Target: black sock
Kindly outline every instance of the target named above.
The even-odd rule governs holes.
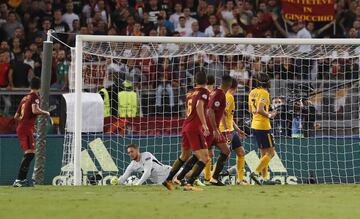
[[[198,159],[195,155],[191,155],[193,156],[188,160],[186,162],[183,169],[177,177],[178,180],[182,180],[186,175],[193,167],[194,165],[198,160]]]
[[[199,176],[203,170],[206,164],[203,162],[199,160],[199,162],[198,160],[194,166],[193,171],[189,180],[188,179],[188,183],[192,185],[194,182]]]
[[[172,166],[172,168],[167,178],[167,180],[172,180],[176,174],[178,172],[185,162],[186,161],[182,161],[179,157],[174,163]]]
[[[17,180],[25,180],[27,177],[27,175],[29,168],[31,162],[34,157],[34,153],[26,153],[28,154],[24,154],[23,160],[22,160],[19,171]]]
[[[218,158],[218,159],[216,163],[216,167],[213,174],[212,178],[218,180],[220,172],[223,170],[225,163],[228,157],[228,155],[221,153]]]

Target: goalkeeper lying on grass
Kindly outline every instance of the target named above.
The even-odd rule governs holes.
[[[126,169],[124,174],[117,179],[118,183],[111,183],[114,184],[124,184],[130,175],[135,172],[139,173],[143,173],[139,181],[136,182],[135,185],[141,185],[149,179],[153,184],[161,184],[167,177],[171,169],[171,166],[165,165],[158,161],[154,155],[148,152],[140,153],[138,145],[131,144],[127,146],[127,150],[128,154],[132,160],[128,167]]]
[[[134,144],[127,145],[127,150],[128,154],[132,160],[126,169],[123,175],[118,178],[114,177],[111,181],[112,185],[122,184],[126,184],[129,177],[134,173],[143,173],[140,179],[135,181],[133,185],[141,185],[149,179],[153,184],[160,184],[165,181],[171,169],[171,166],[165,165],[158,161],[154,155],[149,152],[140,153],[139,146]],[[199,186],[205,186],[201,181],[197,179],[195,184]],[[174,176],[177,177],[178,174]]]

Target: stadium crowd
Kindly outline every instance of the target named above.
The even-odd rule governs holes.
[[[360,36],[360,6],[357,1],[338,0],[336,6],[336,20],[329,23],[323,23],[283,21],[280,0],[260,0],[256,1],[244,0],[176,0],[172,1],[168,0],[97,0],[79,1],[63,0],[31,1],[27,0],[15,1],[1,1],[0,8],[0,42],[1,61],[0,87],[9,89],[14,88],[29,87],[28,79],[35,75],[39,76],[41,72],[41,57],[42,43],[46,38],[46,32],[50,29],[54,29],[58,34],[58,38],[68,45],[74,46],[75,34],[146,36],[182,36],[205,37],[310,37],[341,37],[356,38]],[[63,44],[56,42],[54,46],[53,78],[52,82],[54,88],[66,90],[68,85],[66,79],[69,61],[69,52]],[[287,71],[294,72],[293,65],[294,60],[290,59],[288,63],[282,63],[274,67],[274,60],[268,60],[269,72],[279,72],[276,76],[283,79],[292,78],[292,74],[283,73]],[[318,76],[322,78],[338,77],[333,69],[331,74]],[[235,68],[241,68],[241,62]],[[353,76],[344,74],[348,78]],[[245,72],[243,77],[248,78]]]
[[[69,88],[68,76],[70,65],[70,51],[66,45],[74,46],[76,34],[144,36],[241,37],[318,38],[338,37],[343,38],[360,38],[360,2],[356,0],[338,0],[336,4],[336,19],[328,23],[318,23],[299,21],[289,21],[282,18],[281,0],[172,0],[86,0],[82,1],[60,0],[27,0],[13,1],[0,1],[0,89],[27,88],[32,77],[41,75],[42,45],[47,36],[47,31],[51,29],[55,30],[53,60],[51,88],[66,92]],[[169,103],[171,107],[184,100],[174,101],[174,92],[184,93],[180,90],[191,85],[189,80],[196,69],[201,68],[218,77],[227,73],[240,81],[240,87],[248,91],[251,76],[255,71],[265,70],[273,79],[329,79],[358,79],[359,60],[354,58],[328,59],[320,59],[315,63],[310,60],[299,60],[292,58],[279,59],[266,57],[257,57],[252,61],[241,56],[231,57],[199,54],[196,58],[191,56],[175,59],[142,60],[144,61],[123,60],[118,63],[110,61],[106,70],[119,71],[119,85],[130,77],[136,89],[154,89],[156,94],[156,107],[161,106],[162,95],[165,91],[169,97]],[[1,100],[6,110],[9,96],[2,95]],[[303,55],[311,51],[308,46],[298,49]],[[335,109],[340,110],[345,103]]]

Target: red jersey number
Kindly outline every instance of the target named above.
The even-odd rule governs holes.
[[[204,112],[206,112],[206,110],[208,102],[208,90],[204,88],[195,88],[193,91],[188,93],[186,99],[186,115],[187,117],[184,122],[183,127],[187,130],[197,130],[201,129],[201,122],[199,117],[196,111],[196,106],[199,100],[200,101],[204,101]]]
[[[36,115],[32,113],[32,105],[35,104],[40,104],[39,97],[36,93],[30,93],[22,99],[19,105],[17,112],[19,114],[20,124],[21,125],[33,126],[35,122],[36,116]]]

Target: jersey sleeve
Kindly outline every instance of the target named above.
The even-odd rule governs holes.
[[[204,100],[202,101],[208,102],[209,96],[209,95],[206,89],[202,89],[200,93],[199,94],[199,100]]]
[[[40,100],[38,95],[31,95],[30,104],[30,105],[35,104],[40,104]]]
[[[215,92],[215,95],[211,97],[209,101],[210,101],[208,106],[215,111],[219,110],[224,104],[226,104],[225,96],[220,94],[218,91],[216,94]]]
[[[152,157],[150,154],[146,154],[146,156],[144,160],[143,167],[144,165],[144,172],[140,179],[135,185],[141,185],[150,177],[153,164]]]
[[[119,177],[118,181],[119,181],[120,184],[124,184],[126,180],[131,174],[134,170],[133,169],[133,162],[131,162],[126,169],[123,175]]]
[[[262,103],[266,105],[269,104],[269,93],[265,91],[261,91],[263,92],[259,92],[258,103],[259,106],[259,103]]]
[[[234,97],[232,95],[228,95],[230,96],[227,96],[226,101],[226,112],[228,115],[231,114],[233,109],[235,108],[234,103]]]

